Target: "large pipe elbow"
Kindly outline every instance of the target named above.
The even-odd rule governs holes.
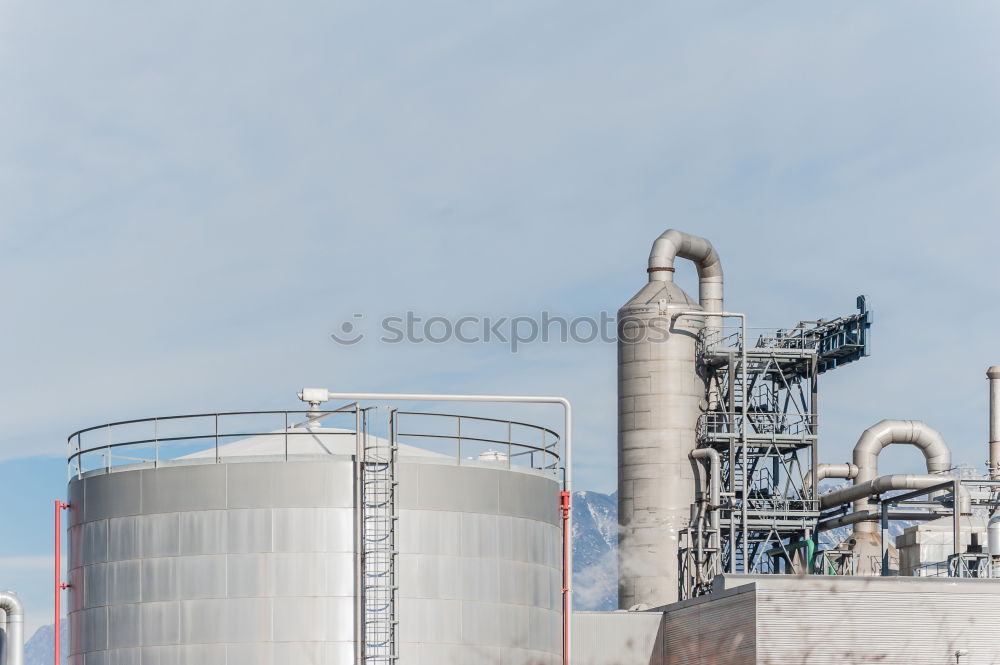
[[[19,597],[13,591],[0,591],[0,610],[3,610],[6,616],[6,633],[4,641],[4,665],[24,665],[24,648],[23,627],[24,611]]]
[[[928,473],[943,473],[951,470],[951,452],[941,433],[921,421],[885,419],[866,429],[856,444],[853,454],[853,462],[859,469],[856,481],[859,484],[875,478],[878,471],[877,458],[886,446],[894,444],[908,444],[917,447],[925,457]]]
[[[865,430],[854,447],[853,462],[858,468],[855,485],[861,486],[874,480],[878,474],[878,456],[886,446],[896,444],[907,444],[918,448],[924,456],[928,474],[937,475],[942,483],[948,478],[944,475],[951,469],[952,461],[951,452],[941,433],[921,421],[885,419]],[[874,510],[869,500],[869,493],[856,499],[853,507],[854,511]],[[873,526],[869,523],[862,522],[855,525],[855,532],[873,531]]]
[[[679,257],[693,261],[697,268],[699,279],[699,302],[706,312],[723,312],[723,272],[720,257],[709,240],[670,228],[662,234],[654,241],[649,257],[647,273],[650,281],[672,281],[673,277],[675,258]]]
[[[721,462],[719,453],[715,449],[709,448],[698,448],[690,452],[689,456],[693,459],[709,461],[709,472],[710,502],[713,506],[713,510],[717,510],[720,502],[721,494]]]
[[[852,479],[856,478],[859,472],[857,465],[851,463],[835,464],[822,463],[816,466],[816,477],[817,483],[827,478],[833,478]],[[808,470],[803,479],[803,493],[808,496],[812,487],[812,473]]]

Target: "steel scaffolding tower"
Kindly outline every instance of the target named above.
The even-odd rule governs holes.
[[[819,515],[815,463],[818,458],[818,375],[869,354],[868,332],[872,319],[865,297],[858,297],[859,314],[827,321],[804,321],[792,328],[775,330],[713,329],[699,338],[698,365],[706,384],[705,410],[698,422],[698,446],[716,451],[701,458],[717,457],[719,479],[711,479],[712,464],[702,467],[705,491],[692,505],[690,526],[681,533],[680,568],[680,598],[689,598],[709,591],[713,577],[721,572],[748,573],[808,572],[812,564],[812,537]],[[707,488],[712,481],[719,484],[719,505],[711,505]]]

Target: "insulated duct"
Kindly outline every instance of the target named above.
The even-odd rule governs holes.
[[[921,421],[886,419],[865,430],[854,448],[853,463],[859,469],[853,485],[858,489],[876,479],[878,471],[877,457],[886,446],[894,444],[908,444],[917,447],[926,458],[927,474],[946,474],[951,468],[951,452],[941,434]],[[853,511],[877,510],[868,500],[872,492],[866,491],[839,502],[854,500]],[[860,522],[854,526],[855,533],[865,532],[874,533],[875,525],[869,522]],[[890,489],[918,489],[947,481],[947,475],[939,475],[936,482],[914,487],[894,487]],[[827,501],[827,497],[839,495],[855,488],[847,488],[820,498],[822,502]],[[823,503],[826,506],[835,504]]]
[[[879,477],[838,490],[831,492],[820,497],[820,509],[831,508],[854,500],[855,512],[858,512],[856,506],[862,502],[867,506],[867,498],[874,495],[897,490],[917,490],[941,484],[953,479],[949,476],[926,474],[894,474]],[[960,486],[960,496],[958,502],[959,513],[971,514],[971,500],[968,491],[964,486]],[[858,529],[858,526],[866,524],[871,527],[871,522],[857,522],[854,531],[871,531],[875,529]],[[864,509],[872,515],[879,515],[879,508],[873,507]]]
[[[860,471],[855,464],[847,463],[843,464],[819,464],[816,468],[816,479],[818,483],[827,478],[855,479]],[[810,470],[805,475],[803,479],[803,492],[805,496],[810,496],[812,485],[812,474]]]
[[[0,610],[4,611],[6,618],[5,623],[3,665],[23,665],[24,657],[23,618],[24,614],[21,602],[17,595],[11,591],[0,591]]]

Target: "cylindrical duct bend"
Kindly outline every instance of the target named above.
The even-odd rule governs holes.
[[[853,479],[857,477],[859,470],[855,464],[848,463],[840,464],[820,463],[816,468],[817,483],[827,478],[834,478]],[[812,472],[808,470],[803,479],[803,494],[809,497],[812,486]]]
[[[719,530],[719,515],[721,495],[721,459],[717,450],[710,448],[699,448],[690,452],[689,456],[693,459],[708,460],[709,472],[709,497],[711,516],[711,527],[713,531],[713,540],[714,546],[718,547],[720,538]]]
[[[866,429],[855,446],[853,456],[853,463],[859,468],[854,484],[859,486],[874,480],[878,473],[877,457],[886,446],[894,444],[908,444],[917,447],[926,458],[926,467],[929,474],[946,474],[951,468],[951,452],[941,434],[921,421],[885,419]],[[858,511],[875,509],[866,495],[854,501],[853,510]],[[868,521],[855,524],[854,532],[875,532],[875,525]],[[941,483],[948,479],[942,475]]]
[[[13,591],[0,591],[0,609],[6,614],[3,662],[6,665],[23,665],[24,659],[23,620],[24,616],[23,607],[18,596]]]
[[[699,304],[708,313],[723,311],[723,273],[720,259],[711,242],[706,239],[670,228],[658,237],[651,248],[648,264],[649,281],[673,281],[675,257],[687,259],[695,263],[699,278]],[[706,327],[712,330],[718,330],[722,324],[718,317],[706,316]]]

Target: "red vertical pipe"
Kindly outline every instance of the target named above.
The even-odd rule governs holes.
[[[569,608],[570,571],[568,566],[569,552],[571,545],[571,535],[567,529],[571,507],[571,493],[563,490],[560,494],[560,504],[563,532],[563,558],[562,564],[563,571],[562,592],[563,626],[563,665],[569,665],[569,623],[571,619]]]
[[[60,623],[61,613],[60,607],[61,585],[61,514],[62,502],[56,499],[55,504],[55,551],[54,562],[54,600],[55,604],[54,615],[54,651],[55,665],[60,665],[60,633],[61,627]]]
[[[54,588],[54,665],[61,665],[61,612],[60,603],[62,590],[69,588],[68,584],[61,583],[61,510],[68,508],[70,504],[55,500],[55,530],[54,539],[55,543]]]

